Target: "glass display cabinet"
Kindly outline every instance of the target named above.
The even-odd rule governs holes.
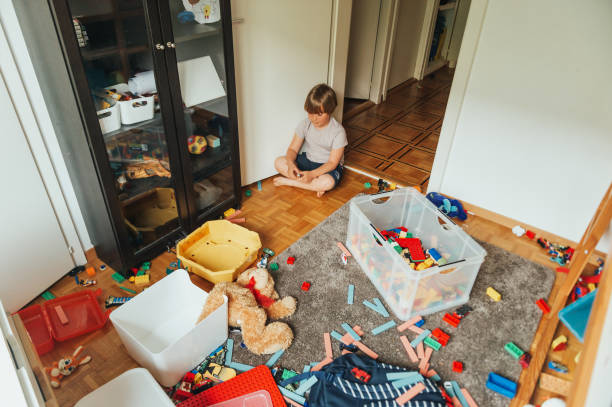
[[[68,166],[74,183],[80,184],[79,202],[87,224],[90,237],[99,257],[114,268],[123,272],[156,255],[207,220],[219,217],[225,209],[240,205],[240,179],[230,0],[49,0],[50,10],[58,35],[83,127],[81,136],[67,135],[62,145],[69,149],[77,143],[86,143],[95,171],[85,166],[79,167],[78,160]],[[99,184],[98,194],[87,191],[90,183]]]

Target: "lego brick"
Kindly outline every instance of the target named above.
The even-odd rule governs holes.
[[[410,330],[418,335],[420,335],[425,330],[415,325],[408,327],[409,331]]]
[[[87,275],[91,277],[95,276],[96,272],[94,267],[89,267],[85,270],[87,274]]]
[[[356,341],[362,340],[361,339],[361,338],[350,325],[346,323],[342,323],[341,325],[344,330],[351,335],[352,338]]]
[[[425,386],[424,384],[419,382],[397,398],[396,397],[395,402],[401,406],[403,405],[415,397],[419,394],[424,390],[425,390]]]
[[[556,349],[559,345],[567,343],[568,341],[567,337],[565,335],[561,335],[556,338],[555,338],[551,344],[551,348],[554,349]]]
[[[376,304],[379,310],[379,312],[383,317],[387,318],[390,316],[384,305],[380,299],[378,298],[374,298],[373,300]]]
[[[427,338],[424,338],[424,344],[430,348],[435,350],[437,351],[440,349],[441,345],[441,344],[434,339],[429,337],[425,337]]]
[[[456,328],[458,325],[460,321],[459,319],[447,313],[446,313],[443,318],[443,321]]]
[[[116,272],[111,275],[112,279],[119,283],[121,283],[125,281],[125,278],[120,274]]]
[[[414,349],[411,345],[407,337],[405,336],[400,336],[400,340],[406,351],[410,359],[413,363],[418,363],[419,359]]]
[[[501,298],[501,294],[492,287],[488,287],[486,291],[486,294],[492,299],[496,302],[500,301],[502,297]]]
[[[367,307],[381,315],[386,318],[390,316],[389,315],[388,313],[382,304],[382,302],[380,305],[376,304],[376,305],[372,303],[367,300],[365,300],[361,303]],[[373,300],[377,300],[380,302],[377,298]]]
[[[133,294],[137,294],[137,292],[136,291],[123,286],[120,286],[119,288],[125,291]]]
[[[134,283],[138,285],[143,284],[147,284],[150,282],[150,278],[148,274],[143,274],[145,275],[140,275],[135,277],[134,279]]]
[[[416,327],[421,327],[425,324],[425,320],[424,319],[422,319],[418,321],[414,324]]]
[[[420,334],[412,341],[411,340],[411,345],[414,347],[418,346],[425,338],[431,334],[431,331],[429,330],[425,330]]]
[[[234,341],[230,338],[227,339],[225,358],[225,365],[227,366],[231,363],[232,359]]]
[[[45,291],[41,296],[46,300],[48,300],[56,298],[56,296],[49,291]]]
[[[334,360],[326,357],[320,362],[311,368],[311,371],[318,371],[325,366],[329,364]]]
[[[353,284],[349,284],[348,288],[347,299],[347,303],[348,305],[352,305],[354,300],[354,286]]]
[[[546,314],[550,312],[550,307],[547,303],[545,299],[541,298],[536,301],[536,305],[541,309],[544,314]]]
[[[453,372],[460,373],[462,373],[464,367],[462,362],[458,361],[453,361],[452,364],[452,368]]]
[[[422,318],[421,316],[416,316],[398,326],[397,329],[400,333],[401,332],[413,325],[417,322],[423,319]]]
[[[401,371],[403,372],[398,372],[386,373],[386,378],[390,381],[394,381],[407,378],[419,378],[421,379],[416,381],[423,381],[423,377],[418,373],[410,371]]]
[[[307,292],[305,291],[309,291],[309,290],[311,286],[312,285],[308,282],[304,281],[301,286],[301,290]]]
[[[285,350],[281,349],[273,354],[266,363],[266,366],[271,367],[269,368],[273,367],[283,354]]]
[[[283,387],[279,386],[278,387],[279,389],[283,395],[284,396],[302,405],[304,405],[306,401],[306,399],[302,396],[291,391]]]
[[[524,353],[524,351],[522,350],[512,342],[509,342],[505,344],[504,349],[514,358],[518,360]]]
[[[511,398],[515,396],[517,389],[517,384],[514,382],[504,377],[493,372],[490,372],[486,383],[486,387],[506,397]]]
[[[311,376],[311,377],[301,383],[297,389],[296,388],[295,393],[301,396],[303,396],[305,392],[309,390],[318,380],[315,376]]]

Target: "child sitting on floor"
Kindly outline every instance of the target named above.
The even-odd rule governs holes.
[[[275,160],[275,168],[282,176],[274,179],[275,186],[286,185],[316,191],[318,197],[335,187],[339,183],[343,171],[344,147],[348,144],[345,129],[331,116],[337,105],[336,93],[330,87],[324,84],[318,84],[310,91],[306,99],[304,107],[308,114],[307,118],[298,123],[296,130],[285,156],[279,157]]]

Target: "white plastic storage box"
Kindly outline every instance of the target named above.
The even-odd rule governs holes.
[[[132,407],[136,406],[159,407],[174,407],[174,404],[147,370],[142,368],[135,368],[129,370],[85,396],[76,403],[75,407]]]
[[[398,318],[406,320],[415,315],[430,314],[466,303],[469,299],[470,291],[487,252],[459,227],[438,210],[434,205],[416,190],[412,188],[403,188],[382,194],[359,196],[352,199],[350,203],[350,217],[347,234],[347,246],[361,267]],[[374,227],[382,231],[404,226],[415,237],[421,239],[423,250],[434,248],[448,261],[445,266],[435,266],[421,271],[413,270],[404,260],[403,256],[395,251],[383,238]]]
[[[153,119],[154,115],[154,96],[149,96],[147,97],[141,96],[125,101],[118,101],[117,104],[119,105],[121,113],[121,121],[125,126],[147,120]]]
[[[121,118],[119,104],[115,103],[114,105],[106,109],[101,110],[97,111],[98,118],[100,127],[103,134],[109,133],[118,130],[121,126]]]
[[[226,341],[228,333],[227,297],[222,305],[201,322],[195,325],[209,294],[192,284],[186,271],[181,269],[165,277],[111,313],[110,318],[129,354],[142,366],[148,369],[163,386],[173,386],[182,378],[184,374],[203,360],[215,349]]]

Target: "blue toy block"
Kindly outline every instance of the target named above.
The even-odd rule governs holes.
[[[283,387],[279,386],[278,387],[279,389],[283,395],[292,400],[300,404],[304,405],[306,401],[306,399],[302,396]]]
[[[305,365],[302,373],[306,373],[310,371],[312,366],[310,365]]]
[[[548,367],[551,369],[556,371],[560,373],[568,373],[568,368],[564,365],[562,364],[551,360],[551,361],[548,362]]]
[[[353,304],[354,296],[354,285],[350,284],[349,283],[348,290],[347,299],[347,303],[348,305],[352,305]]]
[[[354,340],[359,341],[361,340],[361,337],[354,331],[350,325],[346,323],[342,323],[341,325],[344,330],[351,335],[351,336]]]
[[[386,376],[387,380],[392,381],[408,378],[421,377],[422,380],[422,376],[417,372],[409,371],[403,371],[401,372],[397,372],[387,373]]]
[[[227,366],[231,363],[232,359],[233,349],[234,342],[233,339],[229,338],[228,337],[227,342],[225,358],[225,365]]]
[[[581,343],[583,343],[585,332],[597,290],[595,290],[578,299],[574,302],[562,309],[558,314],[561,321]]]
[[[282,355],[283,355],[284,351],[283,348],[272,355],[266,363],[266,366],[271,367],[277,362]]]
[[[444,383],[444,387],[446,391],[451,398],[456,397],[452,383],[449,381],[445,381]]]
[[[415,326],[420,327],[424,325],[425,324],[425,320],[423,319],[419,320],[419,321],[415,323]]]
[[[305,392],[309,390],[318,380],[315,375],[310,377],[310,378],[302,382],[299,386],[294,392],[298,395],[303,396]]]
[[[395,326],[397,326],[396,325],[395,321],[391,320],[375,328],[371,331],[373,335],[377,335]]]
[[[336,331],[334,330],[333,329],[330,333],[331,337],[332,337],[337,340],[341,342],[342,344],[342,335]]]
[[[259,181],[257,183],[257,188],[260,192],[262,189],[262,183],[263,182]]]
[[[382,301],[377,298],[374,298],[373,300],[376,304],[378,306],[379,312],[383,317],[387,318],[389,317],[389,313],[388,312],[384,306],[382,302]]]
[[[517,389],[517,384],[511,380],[492,372],[490,372],[486,383],[486,387],[506,397],[511,398],[515,396]]]
[[[249,365],[236,362],[231,362],[229,365],[229,367],[239,371],[244,372],[253,369],[254,367]]]
[[[435,381],[437,382],[441,381],[441,377],[436,373],[436,374],[430,377],[430,379]]]
[[[457,398],[462,406],[463,407],[470,407],[458,384],[456,381],[451,381],[453,388],[454,391]]]
[[[411,342],[411,346],[414,348],[416,348],[418,344],[424,340],[425,338],[431,334],[431,331],[427,329],[420,334],[412,341]]]

